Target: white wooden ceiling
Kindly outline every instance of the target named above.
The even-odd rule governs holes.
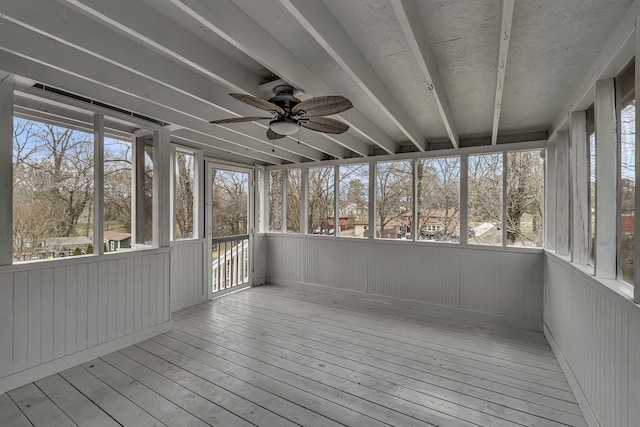
[[[174,140],[201,149],[218,158],[249,164],[277,164],[492,143],[492,132],[497,130],[497,142],[545,138],[576,89],[581,76],[589,68],[632,2],[628,0],[539,0],[531,1],[495,0],[41,0],[0,0],[0,70],[32,80],[18,80],[23,87],[16,96],[21,109],[38,104],[50,114],[61,113],[59,104],[39,103],[38,90],[26,87],[35,81],[170,124]],[[329,136],[302,129],[299,136],[276,141],[275,146],[265,138],[266,124],[246,123],[223,127],[210,125],[207,120],[254,114],[260,112],[229,97],[228,92],[243,92],[268,99],[268,82],[281,78],[303,91],[303,97],[339,94],[351,99],[355,107],[337,117],[352,126],[346,134]]]

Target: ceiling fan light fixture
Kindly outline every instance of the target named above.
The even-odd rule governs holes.
[[[288,118],[284,118],[282,119],[277,119],[270,122],[269,126],[272,131],[278,134],[283,135],[291,135],[299,131],[300,126],[295,120]]]

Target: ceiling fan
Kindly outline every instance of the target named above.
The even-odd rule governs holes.
[[[266,135],[269,140],[279,139],[297,132],[301,126],[314,131],[332,134],[340,134],[348,130],[349,126],[337,120],[325,116],[336,114],[352,108],[352,103],[347,99],[341,96],[321,96],[302,101],[294,96],[295,89],[287,84],[282,84],[273,88],[274,96],[267,101],[247,94],[231,93],[230,95],[240,101],[271,113],[271,116],[258,116],[230,118],[210,121],[210,123],[219,125],[224,124],[262,120],[271,120]]]

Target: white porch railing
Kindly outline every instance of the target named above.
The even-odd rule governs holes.
[[[240,285],[249,283],[250,278],[249,257],[249,244],[248,235],[212,239],[212,292],[214,293]]]

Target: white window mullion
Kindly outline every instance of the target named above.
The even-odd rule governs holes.
[[[287,180],[288,170],[282,170],[281,175],[281,180],[282,216],[281,233],[287,233]]]
[[[556,204],[557,211],[556,222],[556,253],[560,255],[569,255],[569,194],[569,142],[568,131],[562,130],[557,133],[556,146],[556,188],[557,200],[562,202]]]
[[[460,191],[459,224],[459,229],[460,237],[459,235],[460,244],[468,244],[468,155],[463,153],[460,157]]]
[[[8,265],[12,264],[13,254],[13,205],[12,201],[13,197],[13,116],[14,105],[13,88],[14,90],[13,78],[9,77],[0,83],[0,200],[4,200],[0,205],[0,265]]]
[[[193,219],[194,223],[193,229],[195,238],[201,238],[205,237],[205,207],[206,203],[205,198],[205,187],[206,173],[204,157],[204,153],[201,151],[196,151],[194,154],[194,185],[195,185],[193,213],[194,217]]]
[[[508,211],[507,206],[508,199],[507,201],[508,194],[507,192],[508,180],[508,160],[507,153],[505,150],[502,154],[502,222],[502,246],[506,247],[508,243],[507,240],[507,223],[508,225],[507,216]]]
[[[301,214],[300,223],[300,233],[303,235],[308,234],[308,197],[309,181],[308,183],[309,169],[307,168],[301,168],[301,194],[300,201],[301,199],[300,216]]]
[[[615,279],[617,272],[617,194],[618,144],[616,128],[615,89],[614,79],[596,81],[595,125],[596,133],[596,225],[595,248],[595,272],[597,277]]]
[[[93,242],[95,254],[104,254],[104,186],[104,126],[105,120],[103,114],[94,114],[94,207]]]
[[[634,258],[634,301],[640,304],[640,214],[640,191],[636,188],[635,192],[634,225],[634,245],[635,249]],[[635,113],[635,178],[635,184],[640,183],[640,151],[638,148],[638,138],[640,135],[640,109],[636,104]],[[640,85],[640,64],[636,64],[635,69],[635,82],[636,100]],[[640,31],[635,31],[635,42],[636,58],[640,58]],[[636,28],[640,28],[640,17],[636,17]]]
[[[335,164],[334,169],[334,236],[339,236],[340,223],[339,206],[339,184],[340,180],[339,171],[339,166]]]
[[[589,260],[589,224],[590,218],[589,195],[589,170],[588,165],[589,159],[585,111],[572,112],[570,119],[570,151],[571,207],[571,223],[572,231],[571,258],[574,263],[585,265]]]
[[[170,152],[170,237],[171,241],[176,240],[175,232],[176,214],[176,179],[178,179],[176,172],[176,147],[172,145]]]
[[[549,141],[545,156],[545,164],[546,168],[545,179],[545,217],[544,221],[545,233],[545,240],[544,238],[545,247],[549,250],[555,250],[556,222],[556,141]]]
[[[370,162],[369,165],[369,218],[368,225],[369,229],[368,238],[370,239],[374,239],[376,234],[376,222],[377,218],[376,209],[376,170],[377,172],[376,162]]]

